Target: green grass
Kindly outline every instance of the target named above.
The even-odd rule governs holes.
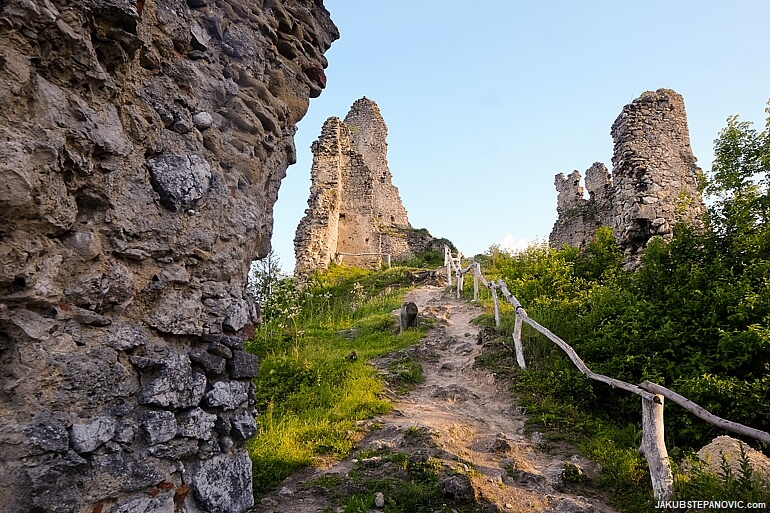
[[[377,492],[383,493],[385,502],[383,512],[388,513],[449,513],[453,511],[460,513],[471,513],[491,510],[485,504],[469,499],[456,499],[445,496],[441,480],[452,473],[443,461],[430,454],[434,451],[423,449],[408,452],[394,451],[384,449],[359,455],[359,461],[349,473],[348,493],[339,496],[344,512],[355,513],[366,513],[374,508],[374,497]],[[374,463],[365,463],[362,458],[378,456],[378,461]],[[421,432],[419,436],[423,437],[427,434]]]
[[[295,470],[326,458],[342,458],[352,450],[363,433],[357,422],[389,411],[392,405],[382,396],[383,383],[369,363],[372,359],[417,343],[424,335],[424,330],[411,330],[399,334],[391,311],[400,307],[406,289],[401,287],[403,270],[395,269],[379,272],[350,268],[333,267],[328,273],[315,279],[301,291],[293,289],[286,296],[285,305],[276,304],[277,314],[260,328],[246,349],[260,357],[260,375],[254,379],[258,434],[247,443],[253,463],[255,497],[262,496]],[[398,372],[406,383],[418,379],[418,371],[406,361]]]
[[[402,395],[414,389],[414,387],[423,382],[423,370],[421,364],[412,358],[406,357],[402,357],[394,361],[387,366],[389,373],[386,379],[391,386],[395,388],[395,392]]]

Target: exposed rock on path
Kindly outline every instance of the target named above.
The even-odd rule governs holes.
[[[613,512],[602,502],[563,492],[562,474],[566,466],[591,471],[592,463],[571,454],[544,454],[524,432],[525,413],[512,402],[506,383],[487,370],[478,368],[474,363],[482,348],[476,341],[478,329],[470,321],[482,312],[480,307],[456,300],[439,287],[425,286],[410,292],[404,300],[416,302],[422,313],[436,317],[438,326],[417,346],[407,352],[422,362],[424,382],[403,398],[395,399],[392,413],[376,420],[382,427],[372,432],[361,444],[357,453],[325,470],[312,469],[288,478],[282,485],[281,491],[264,498],[253,512],[270,512],[315,513],[329,507],[337,507],[327,494],[309,484],[321,475],[346,477],[356,463],[356,456],[364,449],[400,449],[415,454],[426,448],[448,468],[454,469],[440,480],[446,495],[468,494],[468,498],[478,500],[479,510],[521,512]],[[415,439],[422,439],[422,448]],[[462,484],[470,482],[472,489]]]

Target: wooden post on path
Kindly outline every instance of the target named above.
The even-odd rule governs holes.
[[[513,337],[517,361],[518,364],[521,369],[526,369],[526,364],[524,358],[522,341],[521,340],[522,323],[523,323],[522,319],[517,310],[516,312],[515,324],[514,326]]]
[[[654,394],[660,403],[642,397],[642,422],[643,432],[641,445],[639,452],[646,458],[649,468],[655,501],[665,501],[671,498],[673,491],[673,478],[670,463],[664,441],[663,403],[664,399],[662,395]]]
[[[451,252],[447,245],[444,246],[445,260],[447,280],[447,286],[452,286],[452,280],[451,267],[452,261]]]
[[[493,301],[494,305],[494,311],[496,327],[500,325],[500,311],[498,302],[497,285],[496,283],[490,283],[489,286]]]

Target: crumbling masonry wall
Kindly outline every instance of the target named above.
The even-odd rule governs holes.
[[[255,431],[252,377],[257,373],[257,359],[244,351],[244,339],[251,336],[259,315],[245,292],[249,261],[269,253],[272,230],[272,207],[287,166],[295,161],[294,126],[325,85],[325,52],[338,34],[320,0],[156,0],[152,2],[120,0],[3,0],[0,9],[0,370],[0,513],[43,512],[241,512],[252,505],[251,463],[243,444]]]
[[[610,129],[614,144],[612,178],[603,164],[597,162],[587,170],[585,183],[590,198],[584,199],[579,174],[576,170],[566,177],[562,174],[556,176],[558,218],[549,238],[552,247],[566,245],[581,247],[591,241],[598,226],[609,226],[624,253],[626,265],[633,266],[638,263],[639,255],[651,237],[658,236],[668,239],[672,236],[673,226],[679,222],[689,222],[697,229],[702,229],[702,219],[705,209],[698,187],[698,179],[701,171],[691,149],[684,103],[681,95],[669,89],[660,89],[654,92],[646,92],[624,108]]]
[[[398,190],[392,183],[392,176],[387,163],[387,127],[376,103],[364,97],[354,103],[344,121],[332,116],[324,124],[319,138],[311,146],[314,156],[311,171],[311,189],[306,212],[297,229],[295,237],[296,274],[305,275],[315,270],[324,269],[341,253],[377,253],[372,256],[342,256],[345,264],[378,269],[383,259],[380,254],[390,254],[393,259],[407,258],[430,247],[433,238],[428,234],[412,230]]]

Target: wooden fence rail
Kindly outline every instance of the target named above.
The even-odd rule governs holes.
[[[514,307],[515,319],[513,337],[517,363],[522,369],[526,369],[521,336],[522,323],[526,323],[546,337],[563,350],[572,362],[586,377],[635,394],[640,396],[642,401],[642,424],[643,432],[641,445],[639,451],[647,460],[650,472],[654,496],[657,501],[664,501],[670,499],[673,492],[673,477],[664,440],[663,407],[665,398],[677,404],[703,420],[721,428],[768,443],[770,443],[770,433],[727,420],[714,415],[690,400],[660,385],[648,381],[635,385],[603,375],[592,372],[569,344],[529,317],[520,302],[509,291],[503,280],[489,281],[482,275],[479,263],[473,262],[463,268],[461,253],[454,258],[449,247],[444,245],[445,263],[447,270],[447,285],[452,286],[452,274],[455,274],[457,282],[457,299],[461,295],[465,275],[472,272],[474,281],[474,301],[478,301],[478,288],[479,282],[489,289],[492,297],[496,325],[500,326],[500,310],[498,296],[498,291]]]

